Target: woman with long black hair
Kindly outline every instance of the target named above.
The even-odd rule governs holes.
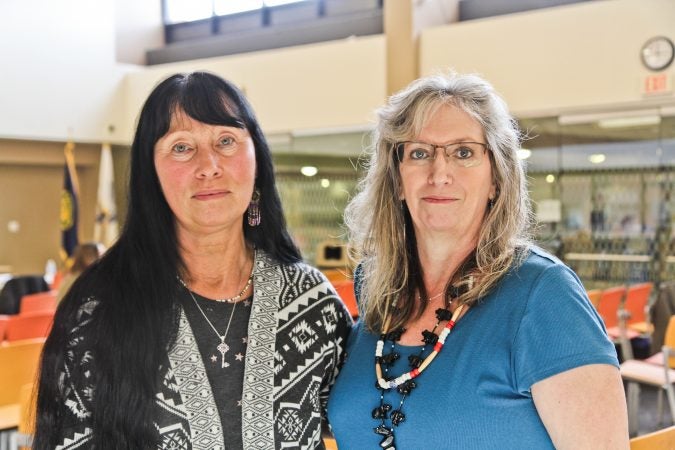
[[[200,72],[170,76],[153,90],[142,109],[131,151],[128,215],[122,234],[102,259],[80,276],[60,306],[42,358],[34,449],[94,447],[98,449],[155,448],[321,448],[321,422],[326,396],[343,357],[343,345],[352,321],[329,283],[319,271],[302,263],[300,253],[289,236],[276,187],[269,148],[248,102],[232,84],[212,74]]]

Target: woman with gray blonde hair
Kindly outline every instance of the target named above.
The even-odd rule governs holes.
[[[448,74],[423,77],[392,97],[379,111],[367,176],[361,181],[359,193],[348,206],[345,217],[358,266],[354,280],[362,317],[349,338],[346,363],[332,391],[327,414],[340,449],[363,448],[407,449],[428,448],[628,448],[626,404],[615,350],[578,277],[559,260],[534,245],[529,238],[531,214],[524,172],[517,155],[521,137],[504,101],[487,81],[475,75]]]

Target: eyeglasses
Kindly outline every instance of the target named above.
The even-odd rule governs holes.
[[[423,142],[407,141],[396,144],[397,155],[400,163],[405,165],[414,166],[424,166],[432,164],[436,158],[438,148],[443,149],[445,158],[457,166],[465,168],[474,167],[480,165],[488,148],[486,144],[475,142],[461,142],[442,145],[437,145]]]

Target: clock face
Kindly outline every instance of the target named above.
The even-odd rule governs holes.
[[[645,43],[641,50],[641,58],[643,63],[648,69],[656,71],[662,70],[669,67],[675,57],[675,47],[672,41],[666,37],[659,36],[652,38]]]

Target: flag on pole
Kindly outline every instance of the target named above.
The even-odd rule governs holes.
[[[103,144],[101,154],[99,173],[98,195],[97,199],[96,218],[94,232],[94,240],[103,244],[107,247],[111,247],[118,235],[118,226],[114,190],[114,174],[111,148],[109,144]]]
[[[74,155],[75,143],[69,142],[65,145],[64,152],[65,159],[64,168],[64,179],[60,202],[60,219],[62,239],[61,240],[61,256],[63,261],[67,262],[68,258],[72,255],[75,248],[79,244],[78,233],[78,223],[79,209],[78,205],[79,193],[79,186],[76,169]]]

